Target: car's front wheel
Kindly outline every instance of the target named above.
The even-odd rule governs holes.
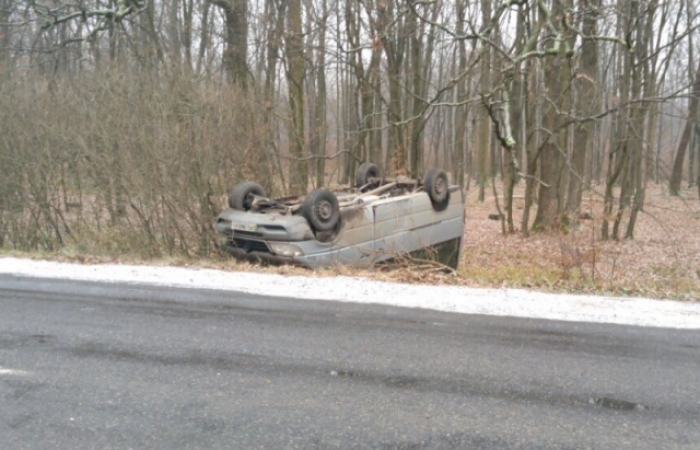
[[[305,199],[302,206],[302,214],[311,226],[317,231],[327,231],[333,229],[337,224],[340,219],[340,209],[338,200],[335,194],[327,189],[319,189],[311,192]]]

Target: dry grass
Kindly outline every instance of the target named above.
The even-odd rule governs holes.
[[[117,252],[86,253],[84,248],[66,247],[54,253],[13,254],[18,256],[54,259],[85,263],[113,262],[212,268],[242,271],[257,271],[288,275],[343,276],[358,276],[389,281],[437,284],[454,284],[481,287],[516,287],[557,292],[571,292],[638,296],[690,300],[700,300],[700,206],[694,190],[679,198],[668,196],[664,186],[650,184],[647,195],[646,210],[638,219],[634,240],[609,241],[605,242],[599,240],[602,217],[602,198],[595,192],[587,193],[583,209],[592,212],[593,219],[581,221],[581,228],[564,235],[541,233],[525,238],[518,234],[503,237],[499,221],[488,220],[488,215],[496,212],[493,197],[482,203],[477,202],[476,188],[468,191],[467,212],[463,250],[459,271],[453,274],[414,266],[395,268],[389,267],[362,270],[348,267],[337,267],[313,271],[291,266],[272,267],[238,262],[225,256],[203,259],[176,257],[154,259]],[[518,224],[522,210],[522,200],[516,200],[515,219]],[[516,196],[523,194],[516,190]]]
[[[496,212],[492,198],[481,204],[476,201],[476,192],[470,192],[468,201],[464,251],[459,275],[469,284],[492,286],[532,287],[554,291],[607,293],[696,300],[700,297],[700,205],[695,191],[687,191],[687,198],[670,197],[666,192],[665,186],[649,184],[645,211],[639,215],[633,240],[610,241],[604,242],[599,240],[603,216],[603,200],[599,193],[594,191],[587,194],[582,210],[592,212],[592,220],[582,220],[580,228],[565,235],[551,234],[533,234],[527,239],[520,235],[502,236],[500,222],[488,220],[488,214]],[[518,224],[522,214],[522,200],[516,200],[514,216]]]

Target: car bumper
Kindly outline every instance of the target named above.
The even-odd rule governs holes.
[[[288,256],[282,256],[269,253],[255,251],[247,252],[243,249],[231,245],[225,244],[220,247],[225,251],[236,258],[236,259],[253,263],[263,263],[275,265],[298,265],[305,266],[302,263],[295,261],[294,257]]]

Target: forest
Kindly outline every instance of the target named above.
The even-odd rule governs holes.
[[[53,251],[69,245],[85,252],[133,253],[147,257],[170,255],[205,257],[218,253],[212,223],[235,182],[256,180],[274,195],[298,195],[316,187],[349,183],[357,166],[368,161],[377,164],[385,174],[421,177],[430,167],[446,168],[452,181],[475,193],[478,203],[495,198],[502,235],[565,234],[589,214],[581,201],[588,192],[599,196],[603,206],[595,232],[596,241],[632,241],[650,186],[662,185],[670,197],[697,204],[700,191],[700,117],[699,5],[692,0],[0,0],[0,249]],[[521,211],[514,215],[515,191],[521,192]]]

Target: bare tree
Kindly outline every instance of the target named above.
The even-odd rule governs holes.
[[[327,110],[326,106],[327,98],[326,71],[326,31],[328,16],[327,0],[322,0],[318,17],[318,42],[317,47],[314,52],[315,62],[313,73],[312,81],[315,85],[313,124],[310,146],[311,153],[315,156],[315,183],[316,187],[323,187],[325,182],[326,143],[327,129]],[[308,10],[312,10],[311,4]]]
[[[580,64],[574,75],[574,87],[576,95],[576,108],[580,117],[589,117],[595,114],[600,108],[600,87],[596,80],[598,72],[598,56],[597,43],[593,37],[597,35],[597,26],[601,5],[601,0],[579,0],[579,7],[582,11],[581,26],[583,37],[580,55]],[[586,185],[586,162],[590,155],[594,137],[595,125],[592,121],[576,123],[574,133],[574,145],[571,160],[571,175],[569,180],[566,209],[570,220],[574,220],[581,206],[583,190]]]
[[[248,20],[247,16],[248,6],[248,0],[207,0],[222,9],[225,19],[226,38],[225,43],[226,47],[224,53],[224,68],[231,78],[232,82],[244,88],[247,86],[249,74],[247,57],[248,49]]]
[[[291,114],[291,123],[289,127],[289,136],[290,154],[292,158],[290,162],[290,191],[297,193],[305,193],[308,183],[308,166],[304,158],[305,154],[304,96],[305,56],[303,38],[301,0],[289,0],[287,11],[287,26],[285,37],[287,64],[287,78],[289,93],[289,102]]]
[[[685,156],[690,140],[692,131],[698,112],[698,105],[700,101],[700,65],[696,72],[695,79],[692,85],[690,94],[690,100],[688,110],[688,115],[685,126],[678,145],[674,162],[672,175],[669,184],[669,188],[672,195],[680,195]]]

